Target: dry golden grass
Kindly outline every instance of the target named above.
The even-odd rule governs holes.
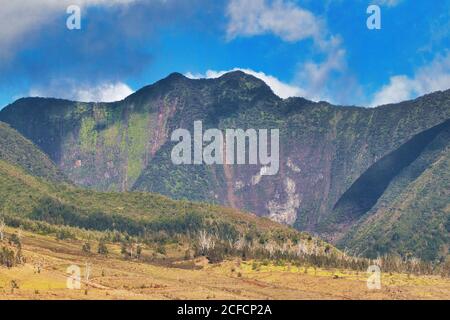
[[[151,249],[144,250],[144,261],[128,261],[121,258],[119,245],[108,245],[110,253],[107,258],[96,254],[87,255],[82,253],[81,248],[83,241],[57,241],[51,237],[23,232],[23,245],[26,265],[9,269],[0,266],[0,299],[450,299],[450,279],[427,276],[410,276],[399,274],[382,274],[382,290],[368,290],[366,284],[367,274],[348,270],[330,270],[299,267],[288,265],[283,266],[265,265],[258,261],[243,261],[234,260],[212,265],[203,259],[183,261],[184,248],[168,247],[166,258],[158,254],[155,258]],[[67,275],[67,267],[73,264],[80,266],[83,275],[87,261],[91,266],[91,275],[88,283],[83,282],[81,290],[71,290],[66,287]],[[19,288],[11,291],[11,280],[17,281]],[[40,273],[37,269],[36,265],[40,265]],[[94,244],[93,252],[97,251]]]

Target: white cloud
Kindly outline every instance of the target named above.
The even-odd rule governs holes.
[[[119,101],[125,98],[134,92],[129,86],[122,82],[108,83],[103,83],[96,86],[85,85],[77,86],[72,81],[64,81],[56,83],[56,82],[44,88],[34,88],[29,91],[29,96],[50,97],[66,99],[84,102],[110,102]]]
[[[35,33],[43,27],[52,23],[61,16],[68,16],[66,10],[69,5],[78,5],[82,8],[93,6],[109,6],[126,5],[139,0],[29,0],[23,1],[2,1],[0,8],[0,59],[6,59],[12,54],[17,44],[29,41],[28,35]],[[62,24],[61,28],[65,28],[65,24]]]
[[[321,21],[310,12],[301,8],[290,2],[279,0],[269,2],[265,0],[230,0],[227,10],[227,14],[229,21],[227,28],[227,35],[230,40],[239,36],[252,36],[272,33],[287,41],[297,41],[309,38],[320,39],[323,32],[323,27]]]
[[[412,80],[405,76],[401,75],[402,76],[394,76],[390,78],[390,83],[382,87],[375,95],[374,99],[371,104],[371,106],[375,106],[382,105],[404,101],[410,99],[412,96],[412,90],[414,85]]]
[[[308,61],[299,65],[296,77],[296,83],[305,88],[308,97],[313,100],[324,100],[332,102],[335,100],[333,86],[338,85],[339,79],[330,80],[335,74],[344,73],[346,70],[346,51],[337,45],[330,49],[326,58],[323,62],[319,63]]]
[[[282,82],[274,76],[268,75],[263,72],[259,72],[249,69],[237,68],[233,68],[235,69],[224,71],[207,70],[204,74],[193,74],[189,72],[185,74],[188,78],[196,79],[203,78],[217,78],[229,72],[236,71],[241,71],[258,78],[264,81],[272,90],[275,94],[282,98],[285,98],[297,96],[306,96],[306,92],[302,88]]]
[[[120,101],[128,96],[133,93],[133,90],[127,85],[118,81],[117,83],[108,83],[102,84],[96,87],[90,88],[81,88],[77,90],[75,96],[77,101],[81,101],[108,102]]]
[[[237,71],[241,71],[260,79],[264,81],[272,90],[275,94],[284,99],[291,97],[302,97],[314,101],[326,101],[334,103],[338,103],[345,100],[345,97],[339,97],[334,91],[342,90],[345,96],[347,89],[351,91],[352,97],[360,95],[360,88],[356,85],[348,78],[336,79],[333,86],[327,83],[329,78],[336,68],[340,70],[345,67],[345,62],[341,61],[346,53],[338,51],[335,55],[331,55],[324,63],[320,64],[309,62],[300,66],[297,72],[297,76],[292,83],[284,82],[272,75],[246,68],[235,68],[228,70],[217,71],[215,70],[208,70],[204,73],[195,73],[187,72],[185,76],[192,79],[208,78],[206,79],[217,78],[229,72]],[[346,88],[342,89],[345,85]]]
[[[450,89],[450,52],[446,52],[446,54],[437,56],[431,63],[418,69],[412,77],[409,77],[405,75],[397,75],[390,78],[389,84],[382,87],[379,91],[375,93],[371,106],[375,106],[399,102],[415,98],[421,95],[436,91]]]
[[[229,40],[242,36],[248,37],[268,34],[272,34],[288,42],[295,42],[307,39],[312,39],[315,47],[324,58],[320,61],[308,60],[298,65],[297,72],[294,78],[295,86],[303,96],[312,100],[321,100],[336,101],[336,87],[342,86],[338,78],[343,76],[347,71],[346,56],[346,50],[342,48],[342,41],[339,36],[331,35],[327,29],[325,21],[316,16],[311,12],[302,8],[292,1],[286,0],[230,0],[227,10],[227,15],[229,19],[227,29],[227,36]]]

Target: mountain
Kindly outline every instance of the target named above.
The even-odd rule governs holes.
[[[361,253],[372,255],[389,250],[400,253],[410,250],[426,258],[435,258],[447,254],[447,237],[434,243],[422,241],[426,249],[419,249],[407,243],[415,231],[414,227],[405,227],[412,215],[419,221],[423,230],[432,233],[441,222],[422,223],[426,217],[420,208],[436,208],[436,216],[448,216],[448,198],[443,190],[448,162],[442,161],[436,167],[430,149],[435,144],[446,160],[445,145],[435,142],[442,133],[439,126],[450,118],[450,91],[432,93],[414,100],[370,109],[355,107],[335,106],[325,102],[313,102],[301,98],[279,99],[263,81],[241,72],[233,72],[216,79],[193,80],[176,73],[152,85],[143,88],[122,101],[111,103],[83,103],[57,99],[29,98],[21,99],[1,110],[0,121],[6,122],[40,147],[75,184],[101,191],[143,191],[156,192],[173,198],[210,202],[246,210],[294,226],[298,229],[316,233]],[[234,166],[230,165],[191,165],[177,166],[172,163],[170,156],[174,143],[169,140],[174,129],[185,128],[191,131],[195,120],[202,120],[203,128],[280,129],[280,173],[273,176],[261,176],[261,165]],[[397,232],[396,226],[387,227],[400,245],[386,248],[386,228],[370,229],[371,218],[383,223],[397,202],[405,212],[414,209],[416,213],[396,215],[396,223],[402,232]],[[422,198],[419,186],[426,185],[427,192],[431,192],[429,183],[435,175],[443,179],[436,195]],[[416,166],[423,166],[423,173],[407,181],[401,178],[409,171],[414,171]],[[356,242],[363,238],[363,246],[370,244],[370,249],[360,247]],[[428,246],[439,246],[433,250]]]
[[[51,161],[28,140],[6,125],[0,124],[2,150],[0,161],[0,248],[0,282],[12,288],[2,289],[2,296],[7,298],[40,299],[56,298],[63,299],[128,299],[243,298],[343,298],[420,298],[417,292],[429,291],[437,286],[442,287],[433,297],[446,297],[448,282],[442,275],[449,274],[443,263],[436,269],[425,263],[420,264],[427,275],[414,276],[414,285],[408,284],[399,297],[397,288],[418,266],[408,262],[391,265],[386,270],[385,289],[368,296],[365,280],[365,272],[372,261],[346,255],[324,241],[267,219],[233,209],[209,204],[175,200],[157,194],[132,192],[101,192],[80,188],[68,183]],[[83,290],[69,290],[67,278],[69,270],[78,270],[78,266],[91,277],[82,283]],[[387,257],[380,262],[384,266],[397,259]],[[447,142],[447,135],[436,143]]]
[[[211,262],[220,262],[224,257],[265,258],[273,258],[280,253],[284,258],[291,257],[310,259],[318,266],[322,266],[339,263],[345,267],[355,266],[359,263],[365,265],[367,261],[348,260],[340,252],[324,241],[268,219],[234,209],[211,204],[177,200],[173,200],[158,194],[135,192],[100,192],[77,187],[70,183],[53,163],[32,143],[6,124],[0,123],[0,140],[2,148],[0,154],[0,215],[2,238],[0,242],[4,253],[5,221],[8,226],[47,236],[56,235],[58,240],[67,239],[99,238],[112,244],[120,242],[125,246],[131,242],[143,243],[148,247],[171,245],[175,247],[177,252],[188,250],[190,255],[206,255]],[[3,265],[5,256],[1,254],[0,265]],[[299,251],[300,244],[303,251]]]
[[[4,123],[0,122],[0,161],[5,161],[15,165],[21,168],[29,174],[38,177],[57,183],[68,182],[68,180],[59,168],[38,148],[34,144],[8,125]]]
[[[222,250],[221,242],[232,243],[245,236],[245,241],[253,241],[261,245],[271,241],[275,244],[281,241],[294,246],[300,240],[326,255],[332,251],[338,253],[333,247],[318,239],[267,219],[233,209],[212,205],[170,199],[164,196],[150,193],[128,192],[117,193],[109,192],[96,192],[74,186],[63,179],[50,181],[60,177],[49,169],[46,177],[44,169],[40,171],[28,165],[32,160],[49,161],[37,148],[15,131],[2,124],[2,137],[12,134],[15,139],[15,149],[3,150],[0,162],[0,219],[6,221],[8,225],[42,234],[50,234],[54,233],[74,236],[70,228],[80,236],[86,236],[87,230],[101,233],[105,236],[113,231],[127,238],[131,236],[148,244],[161,243],[165,244],[178,243],[181,247],[196,247],[199,233],[205,232],[215,238],[216,250]],[[26,147],[30,153],[24,162],[19,155]],[[31,175],[33,170],[42,175],[38,176]],[[53,171],[59,171],[54,166]],[[9,161],[4,155],[13,160]]]

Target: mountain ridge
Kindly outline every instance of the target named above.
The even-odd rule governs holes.
[[[440,91],[401,103],[369,108],[350,106],[340,107],[324,102],[314,102],[301,98],[281,99],[261,80],[241,72],[234,72],[215,79],[190,79],[176,73],[138,91],[121,101],[112,103],[85,103],[62,100],[21,100],[0,111],[0,120],[8,123],[43,149],[71,180],[81,186],[106,191],[126,191],[131,190],[157,192],[173,198],[217,203],[235,207],[293,225],[298,229],[320,234],[324,224],[332,214],[334,206],[358,178],[375,163],[404,144],[414,136],[450,118],[450,90]],[[195,120],[202,120],[205,128],[280,128],[280,151],[281,159],[279,176],[259,177],[260,168],[256,166],[237,167],[175,166],[170,162],[170,150],[173,145],[169,140],[170,133],[177,128],[191,129]]]
[[[149,92],[162,85],[167,83],[171,83],[179,81],[185,81],[194,83],[197,82],[215,82],[225,80],[230,80],[244,78],[252,79],[255,83],[259,83],[263,86],[270,90],[273,94],[275,96],[281,100],[303,100],[308,103],[325,103],[337,107],[362,108],[373,109],[369,107],[351,105],[343,106],[335,105],[326,101],[313,101],[300,96],[294,96],[286,98],[282,98],[275,94],[271,88],[262,80],[252,75],[246,73],[243,71],[237,70],[228,72],[216,78],[190,78],[179,72],[172,72],[167,76],[151,84],[145,85],[135,91],[121,100],[109,102],[95,101],[83,101],[82,103],[92,104],[90,103],[113,104],[139,96]],[[35,100],[45,99],[51,102],[57,101],[64,102],[76,103],[80,101],[69,99],[52,97],[36,96],[30,97],[22,97],[4,106],[0,110],[20,102],[28,100]],[[378,106],[374,108],[381,107]]]
[[[162,83],[173,81],[191,81],[195,82],[206,81],[212,82],[214,81],[227,79],[235,77],[248,77],[261,83],[266,87],[270,89],[272,93],[280,99],[285,101],[288,100],[303,100],[308,103],[318,103],[316,104],[324,103],[334,107],[343,108],[348,108],[373,109],[389,107],[397,105],[401,103],[411,103],[424,98],[438,94],[449,94],[450,88],[445,90],[438,90],[413,98],[398,102],[382,104],[372,107],[361,105],[336,105],[325,100],[315,101],[307,99],[301,96],[293,96],[285,98],[282,98],[275,94],[271,88],[262,80],[241,70],[236,70],[225,73],[217,78],[190,78],[179,72],[173,72],[164,78],[153,83],[144,86],[120,100],[110,102],[94,101],[83,101],[83,103],[89,103],[114,104],[128,99],[135,96],[135,95],[152,89]],[[74,103],[80,101],[69,99],[52,97],[36,96],[30,97],[22,97],[4,106],[0,110],[14,104],[19,103],[23,100],[36,99],[46,99],[50,101],[57,101]]]

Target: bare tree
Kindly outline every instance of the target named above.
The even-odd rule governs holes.
[[[297,253],[296,251],[297,256],[309,255],[307,254],[309,253],[308,250],[307,246],[302,242],[299,242],[297,248]]]
[[[136,258],[139,259],[140,259],[142,252],[142,244],[138,242],[137,244],[136,242]]]
[[[214,249],[215,245],[215,241],[213,237],[214,236],[209,235],[205,230],[201,230],[199,233],[199,242],[200,248],[202,253],[205,253],[211,249]]]
[[[277,248],[277,245],[271,241],[265,244],[265,249],[269,254],[271,258],[275,252]]]
[[[85,264],[85,282],[88,283],[90,278],[91,272],[91,263],[87,262]]]
[[[0,241],[3,241],[4,239],[4,235],[5,223],[3,219],[1,219],[0,222]]]
[[[85,270],[85,282],[86,286],[85,291],[85,295],[87,295],[89,290],[89,284],[91,272],[91,263],[87,262],[85,264],[86,269]]]
[[[226,238],[227,238],[227,241],[230,248],[233,248],[234,246],[234,241],[232,237],[228,235]]]
[[[376,259],[373,260],[373,264],[376,265],[381,268],[383,265],[383,260],[381,256],[379,254]]]
[[[413,257],[409,260],[411,266],[412,272],[416,274],[420,274],[420,266],[421,262],[419,258]]]
[[[280,248],[279,249],[282,254],[284,254],[288,252],[289,250],[289,245],[288,243],[284,243],[282,247]]]
[[[243,250],[246,245],[246,241],[244,235],[240,235],[238,239],[236,240],[234,244],[234,248],[237,250]]]

